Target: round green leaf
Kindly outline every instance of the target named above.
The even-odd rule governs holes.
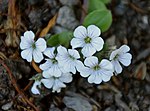
[[[61,32],[63,33],[59,34],[59,40],[60,44],[66,47],[67,49],[69,47],[71,39],[73,38],[73,33],[71,32]]]
[[[66,47],[67,49],[69,46],[70,42],[73,37],[72,32],[61,32],[63,33],[56,34],[51,36],[47,41],[47,45],[50,46],[55,46],[62,45]]]
[[[92,12],[87,15],[84,20],[83,25],[87,27],[88,26],[93,24],[99,27],[102,31],[103,32],[107,31],[111,25],[112,21],[112,16],[111,11],[107,10],[96,10]]]
[[[55,46],[59,45],[59,34],[56,34],[51,36],[50,37],[48,40],[47,38],[47,45],[50,46]]]
[[[102,0],[89,0],[88,3],[88,13],[89,13],[95,10],[102,10],[107,9],[104,3],[102,2],[100,1]]]
[[[105,4],[107,4],[111,2],[111,0],[100,0]]]

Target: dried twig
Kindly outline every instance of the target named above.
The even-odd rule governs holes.
[[[1,60],[0,61],[0,62],[2,65],[6,70],[7,71],[12,84],[13,85],[15,89],[22,98],[24,100],[36,111],[40,111],[39,110],[34,104],[33,105],[21,90],[18,86],[14,76],[13,75],[11,71],[5,63]]]
[[[48,32],[55,24],[56,23],[57,13],[53,18],[49,20],[48,24],[40,33],[39,37],[44,37]]]
[[[30,89],[28,88],[32,85],[33,81],[30,81],[23,90],[24,91],[26,91],[28,89]]]
[[[87,10],[88,2],[87,0],[83,0],[83,4],[82,5],[80,1],[81,6],[82,10],[82,15],[81,16],[80,23],[82,24],[84,19],[87,14]]]
[[[133,3],[129,2],[128,4],[131,8],[137,12],[141,13],[142,14],[148,13],[147,12],[139,7]]]
[[[31,65],[32,63],[33,68],[39,73],[43,72],[42,71],[36,63],[32,60]]]

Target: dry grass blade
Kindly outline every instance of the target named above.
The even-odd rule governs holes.
[[[147,67],[145,62],[141,62],[143,63],[140,63],[140,66],[139,64],[135,71],[134,75],[134,79],[135,78],[139,80],[144,80],[146,76],[147,71]]]
[[[3,61],[4,60],[8,58],[1,52],[0,53],[0,57]]]
[[[56,14],[53,18],[49,20],[48,24],[41,32],[39,36],[40,37],[44,37],[53,26],[54,26],[56,22],[57,14]]]
[[[34,69],[39,73],[43,72],[42,71],[34,61],[31,62],[31,63]]]

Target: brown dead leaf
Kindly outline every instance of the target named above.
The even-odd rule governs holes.
[[[6,23],[4,29],[6,30],[6,34],[7,36],[5,40],[7,46],[18,47],[19,41],[20,31],[16,30],[19,29],[20,29],[21,17],[20,12],[19,14],[18,9],[16,5],[16,0],[9,0],[8,7],[8,14]]]
[[[43,72],[42,71],[34,61],[32,59],[31,65],[32,63],[33,68],[39,73]]]
[[[121,85],[120,81],[119,80],[115,75],[114,77],[113,75],[112,80],[116,86],[120,87]]]
[[[0,51],[0,59],[4,60],[7,59],[7,58],[2,51],[1,53]]]
[[[54,26],[56,22],[57,14],[56,14],[53,18],[49,20],[48,24],[41,32],[39,36],[40,37],[44,37],[53,26]]]
[[[143,62],[139,64],[135,71],[134,76],[136,79],[143,80],[145,79],[147,71],[147,67],[145,62]]]

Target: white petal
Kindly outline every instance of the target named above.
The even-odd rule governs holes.
[[[45,55],[50,58],[51,58],[51,59],[55,57],[54,51],[55,49],[55,47],[51,47],[53,48],[48,48],[44,51],[44,55]]]
[[[74,37],[79,38],[85,38],[87,35],[87,31],[85,27],[83,26],[78,26],[75,30],[73,34],[74,34]]]
[[[71,69],[70,73],[71,72],[74,74],[76,74],[76,70],[75,66],[72,66]]]
[[[94,25],[91,25],[87,27],[88,36],[93,38],[96,37],[100,36],[101,32],[99,28],[98,27]]]
[[[53,64],[55,65],[51,65],[53,66],[48,70],[50,75],[54,76],[55,77],[60,77],[62,73],[60,69],[57,64]]]
[[[49,89],[52,88],[52,87],[54,83],[54,79],[52,78],[48,78],[50,79],[42,79],[41,81],[44,85],[45,87]]]
[[[83,77],[87,77],[91,74],[91,70],[89,68],[85,67],[84,68],[83,67],[81,71],[81,68],[79,71],[81,76]]]
[[[95,79],[96,79],[96,75],[95,74],[91,74],[88,78],[88,82],[90,83],[94,83]]]
[[[74,48],[83,47],[85,44],[84,39],[77,38],[73,38],[71,41],[71,45],[74,50]]]
[[[96,51],[96,49],[90,44],[86,44],[81,51],[84,56],[87,57],[92,56]]]
[[[102,38],[100,37],[95,37],[97,38],[93,38],[91,43],[96,50],[99,51],[103,48],[104,42]]]
[[[76,74],[76,69],[74,65],[75,64],[71,64],[67,63],[64,65],[64,68],[65,72],[73,72],[71,73]]]
[[[42,74],[44,78],[51,78],[52,76],[49,72],[49,70],[44,70]]]
[[[113,70],[113,66],[111,62],[106,59],[103,59],[100,63],[100,67],[106,70],[114,71]]]
[[[21,52],[21,54],[22,58],[28,60],[26,61],[30,62],[32,61],[32,57],[33,49],[31,48],[27,49],[26,49]]]
[[[21,36],[20,48],[22,49],[26,49],[32,47],[32,45],[34,42],[34,40],[29,42],[30,41],[27,41],[25,37]]]
[[[51,60],[47,60],[47,61],[39,66],[41,68],[39,69],[46,70],[50,68],[52,64]]]
[[[75,58],[77,59],[80,58],[79,52],[77,50],[73,49],[68,49],[68,51],[69,55],[70,55]]]
[[[77,71],[81,72],[79,71],[83,69],[81,68],[84,68],[85,67],[83,63],[81,61],[77,60],[75,64]]]
[[[117,49],[113,51],[112,50],[109,60],[113,60],[116,56],[118,53],[119,55],[119,50]]]
[[[93,83],[98,84],[100,84],[102,81],[101,74],[100,76],[97,72],[92,74],[93,75],[95,75],[95,79]]]
[[[56,89],[58,90],[54,89],[51,91],[54,93],[56,92],[59,93],[61,92],[61,88]]]
[[[70,83],[71,82],[73,78],[72,79],[72,74],[70,73],[63,73],[63,75],[58,79],[61,81],[66,83]]]
[[[83,63],[82,62],[78,60],[77,62],[76,60],[76,67],[78,72],[80,72],[80,75],[83,77],[88,77],[91,73],[90,72],[90,68],[85,67]]]
[[[40,86],[41,82],[39,81],[35,81],[31,89],[31,92],[34,94],[40,94],[40,93],[37,87]]]
[[[111,63],[113,64],[115,72],[118,74],[122,72],[122,68],[119,62],[114,60],[112,60]]]
[[[33,58],[36,63],[38,63],[42,61],[44,57],[43,58],[43,54],[38,50],[37,49],[33,50]]]
[[[39,38],[35,43],[36,47],[36,49],[42,52],[46,49],[47,45],[46,47],[46,42],[43,38]]]
[[[111,76],[109,76],[102,74],[101,77],[104,82],[106,82],[110,80],[111,78]]]
[[[93,67],[98,64],[98,58],[94,56],[92,56],[87,58],[86,58],[84,62],[85,65],[91,67]]]
[[[119,61],[125,66],[129,66],[131,64],[131,60],[132,56],[130,53],[124,53],[126,54],[121,54],[119,57]]]
[[[112,76],[113,76],[113,72],[111,71],[107,71],[109,70],[102,69],[100,72],[101,77],[104,82],[105,82],[109,81]]]
[[[27,31],[24,33],[24,37],[28,40],[26,41],[33,41],[35,36],[33,32],[31,31]]]
[[[61,63],[61,67],[63,64],[63,67],[66,73],[67,72],[72,72],[74,75],[76,72],[75,63],[73,61],[67,60],[69,61],[65,61]]]
[[[57,49],[58,54],[64,56],[68,54],[67,49],[65,47],[61,46],[60,45]]]
[[[122,52],[125,53],[129,51],[130,49],[127,45],[123,45],[118,49]]]
[[[53,87],[53,92],[58,91],[56,92],[60,92],[60,89],[65,87],[67,86],[58,79],[56,79],[54,84]]]

